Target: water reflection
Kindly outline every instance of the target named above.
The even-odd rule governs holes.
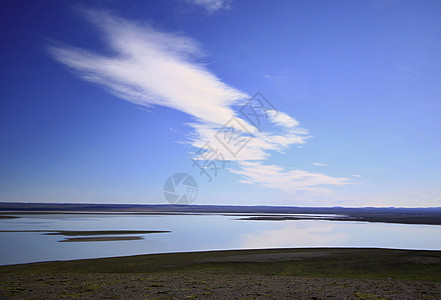
[[[265,248],[288,247],[293,247],[294,244],[297,247],[309,247],[318,246],[323,247],[338,246],[347,243],[348,236],[341,232],[336,231],[335,225],[330,223],[325,223],[316,221],[310,222],[295,221],[293,222],[285,222],[280,228],[272,230],[266,230],[262,232],[245,234],[242,237],[242,247],[249,248]]]
[[[93,215],[40,214],[36,215],[23,215],[18,219],[0,219],[0,230],[97,230],[169,230],[171,233],[140,235],[145,239],[139,240],[60,243],[62,236],[51,236],[36,232],[9,233],[0,232],[0,264],[9,264],[51,260],[61,260],[171,252],[210,250],[289,247],[373,247],[441,250],[441,226],[431,225],[410,225],[339,221],[308,220],[286,221],[265,221],[237,220],[237,216],[214,214],[186,215],[132,215],[128,214],[112,215]]]

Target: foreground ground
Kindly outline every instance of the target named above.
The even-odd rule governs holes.
[[[161,299],[209,298],[224,299],[282,299],[286,298],[313,299],[441,299],[441,251],[418,251],[375,249],[272,249],[265,250],[221,251],[148,255],[115,258],[42,263],[0,267],[0,298],[88,298]]]

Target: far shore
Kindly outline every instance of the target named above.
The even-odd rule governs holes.
[[[285,213],[269,213],[265,214],[259,213],[246,213],[206,212],[200,212],[196,213],[190,212],[112,212],[90,211],[83,212],[53,211],[23,211],[21,212],[1,212],[5,215],[0,217],[0,219],[9,219],[20,218],[19,215],[28,215],[61,214],[76,215],[80,214],[101,215],[188,215],[194,215],[217,214],[234,217],[238,220],[259,221],[285,221],[308,220],[319,220],[351,222],[392,223],[398,224],[431,225],[441,225],[441,213],[437,215],[420,213],[416,214],[391,213],[373,214],[358,214],[352,213],[352,215],[331,215],[317,214],[318,216],[311,214],[306,214],[303,216],[300,214],[289,215]]]
[[[441,207],[415,208],[385,207],[363,207],[359,208],[349,207],[303,207],[281,206],[233,206],[211,205],[169,205],[107,204],[37,203],[14,203],[0,202],[0,218],[17,218],[21,215],[38,214],[87,214],[110,215],[126,214],[135,215],[189,215],[212,214],[221,214],[237,218],[241,220],[258,221],[274,221],[313,220],[345,221],[372,222],[406,224],[437,225],[441,225]]]

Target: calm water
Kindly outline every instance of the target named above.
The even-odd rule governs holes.
[[[441,250],[441,226],[431,225],[412,225],[377,223],[311,220],[293,221],[263,221],[235,220],[239,217],[212,214],[194,215],[146,215],[58,214],[37,214],[33,215],[20,215],[20,219],[0,219],[0,230],[170,230],[172,233],[143,234],[144,240],[124,241],[83,242],[59,243],[66,237],[57,235],[48,236],[41,233],[0,233],[0,265],[41,261],[133,255],[138,254],[205,250],[263,248],[286,247],[376,247]]]

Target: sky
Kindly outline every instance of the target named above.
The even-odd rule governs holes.
[[[235,0],[87,1],[2,1],[0,5],[0,142],[0,202],[38,202],[167,204],[163,185],[172,174],[187,173],[197,182],[198,192],[193,204],[241,205],[441,207],[441,1],[239,1]]]

